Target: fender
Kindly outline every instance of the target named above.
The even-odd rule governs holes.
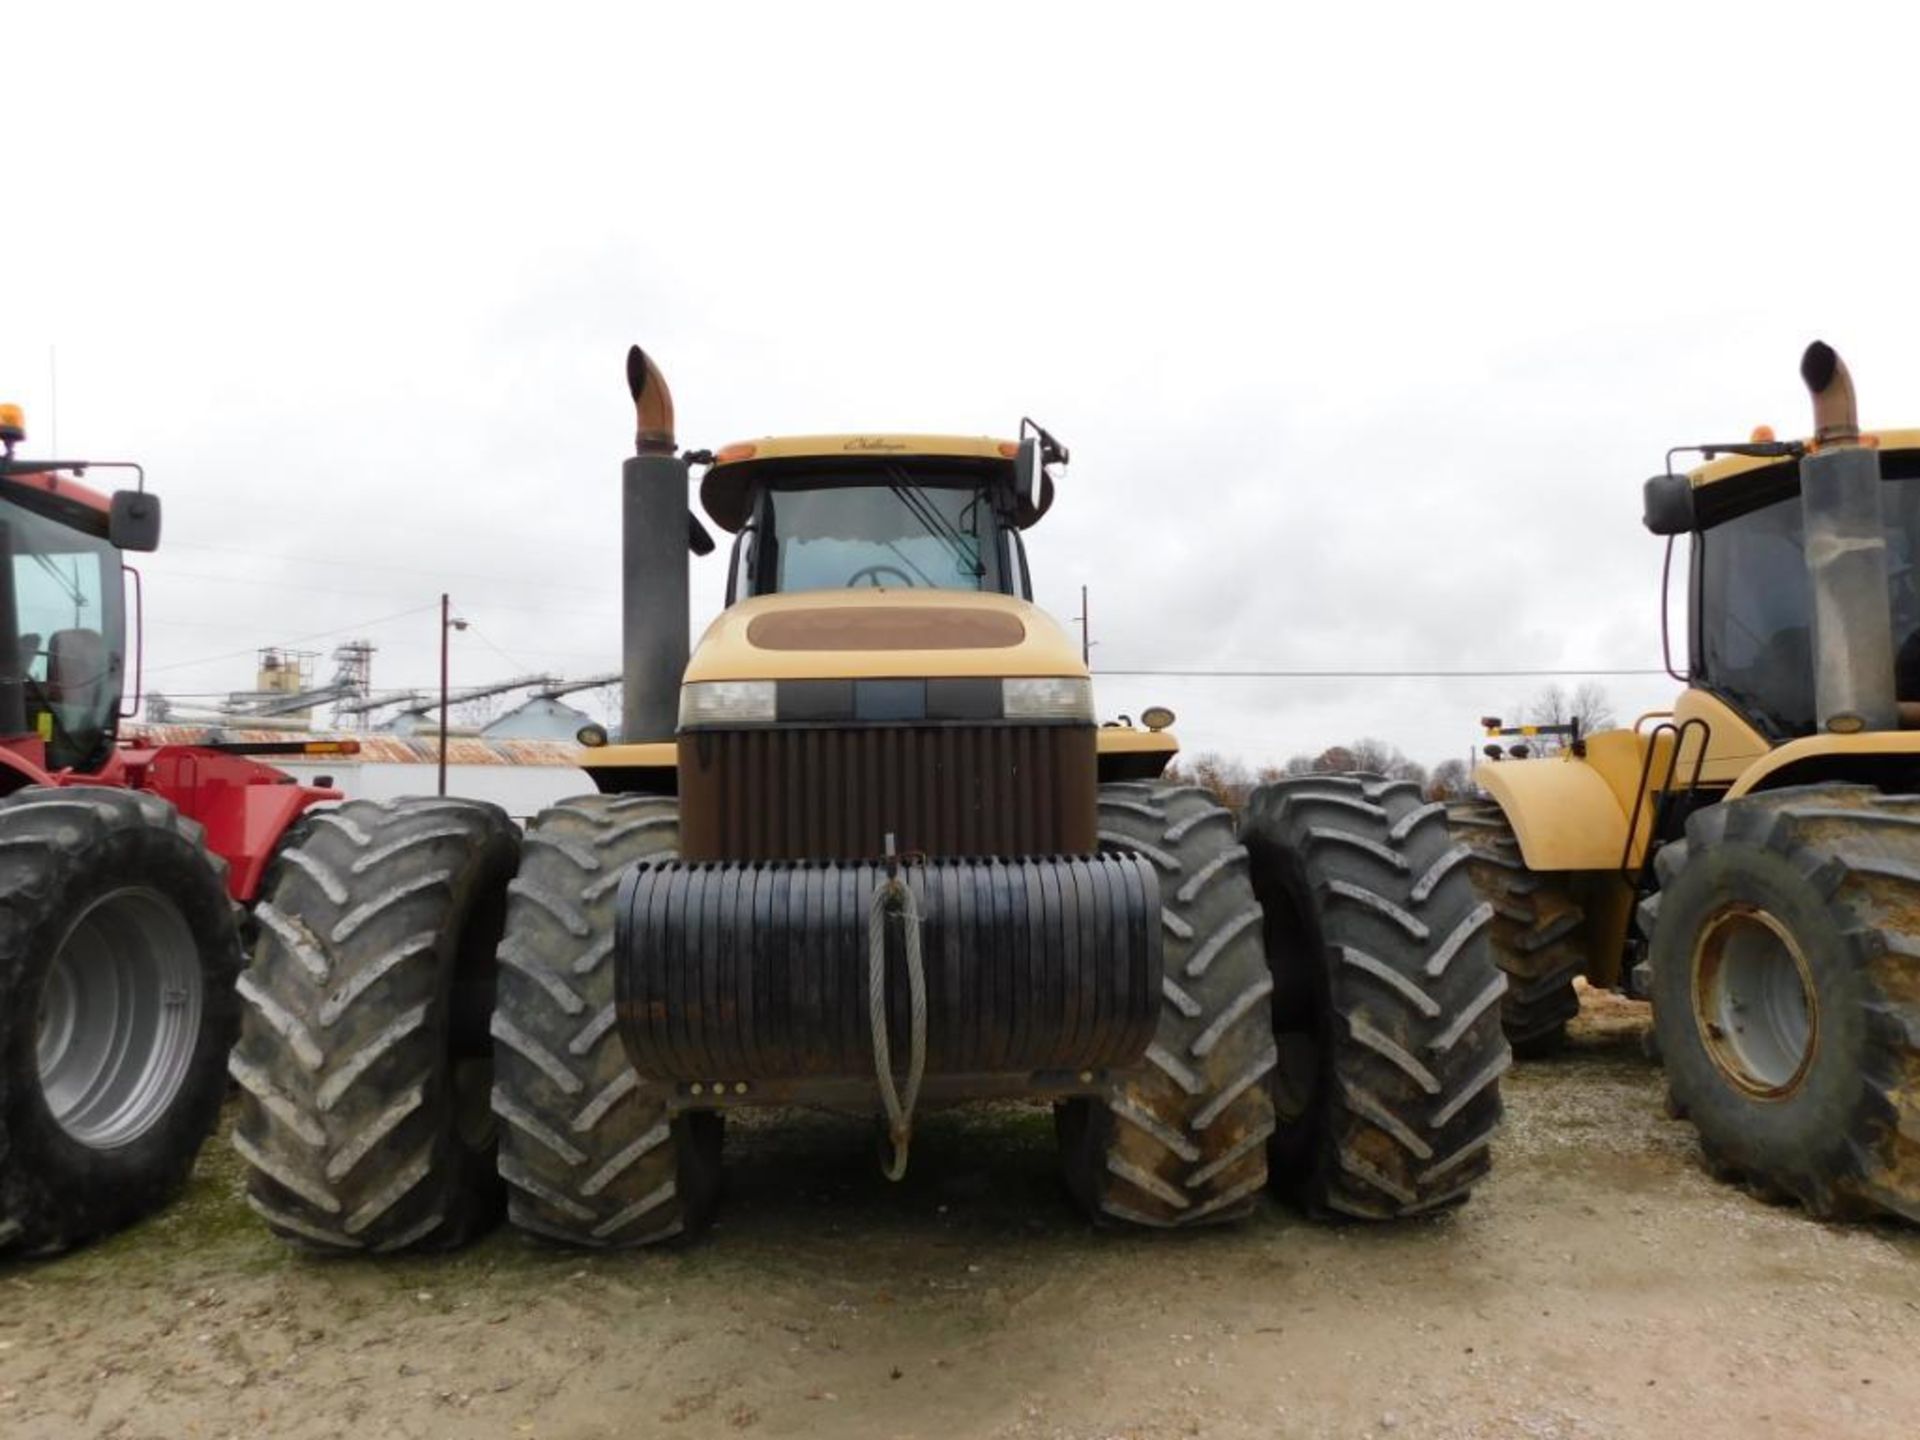
[[[1627,855],[1627,828],[1637,790],[1646,771],[1647,737],[1632,731],[1620,730],[1598,733],[1587,740],[1585,758],[1568,753],[1554,757],[1483,764],[1475,769],[1475,780],[1500,807],[1516,835],[1528,869],[1545,872],[1621,870],[1623,859],[1634,864],[1643,856],[1653,820],[1653,805],[1643,805],[1632,855]],[[1662,735],[1663,749],[1672,742]]]
[[[0,744],[0,796],[8,795],[25,786],[58,783],[44,767],[45,750],[44,743],[36,738],[27,738]]]
[[[301,785],[283,771],[244,757],[192,746],[168,745],[149,751],[127,751],[126,764],[136,787],[158,794],[205,828],[207,848],[228,861],[228,891],[235,901],[247,905],[256,899],[267,868],[286,830],[312,805],[343,799],[343,791]]]
[[[1889,790],[1906,789],[1913,766],[1920,761],[1920,734],[1910,730],[1843,735],[1823,734],[1804,737],[1781,745],[1742,773],[1728,791],[1728,800],[1759,791],[1783,786],[1844,780],[1873,784]]]

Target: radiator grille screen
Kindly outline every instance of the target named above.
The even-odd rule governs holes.
[[[947,857],[1089,854],[1097,849],[1095,736],[1091,727],[989,724],[974,726],[775,727],[683,733],[678,740],[683,855],[689,860],[870,859],[882,856],[888,832],[900,851]]]

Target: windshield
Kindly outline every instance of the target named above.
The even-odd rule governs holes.
[[[1700,537],[1699,672],[1709,684],[1766,728],[1781,736],[1809,734],[1815,729],[1811,594],[1803,548],[1801,501],[1796,494],[1715,525]],[[1882,488],[1898,699],[1920,701],[1920,553],[1920,482],[1890,479]]]
[[[22,692],[24,729],[47,742],[47,767],[93,769],[103,762],[112,744],[120,698],[124,645],[120,555],[103,539],[90,537],[8,500],[0,499],[0,530],[9,572],[0,594],[0,682],[11,681]]]
[[[901,473],[882,483],[770,487],[760,505],[748,539],[753,551],[747,569],[755,593],[851,588],[1004,590],[997,519],[988,489],[977,485],[922,484]]]

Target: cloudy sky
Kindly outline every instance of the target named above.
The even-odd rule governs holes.
[[[617,482],[633,429],[622,356],[638,340],[666,367],[688,444],[798,431],[886,428],[1006,433],[1031,412],[1074,448],[1058,507],[1031,539],[1040,602],[1065,619],[1091,586],[1096,670],[1657,668],[1660,545],[1639,527],[1639,484],[1674,442],[1804,428],[1798,351],[1818,334],[1849,358],[1869,423],[1920,423],[1920,346],[1914,342],[1911,60],[1920,17],[1899,6],[1318,7],[890,5],[429,7],[335,4],[293,18],[280,6],[7,7],[0,395],[27,405],[35,450],[139,459],[168,504],[165,550],[145,563],[148,685],[188,696],[246,685],[257,646],[373,639],[376,687],[431,684],[442,589],[475,628],[455,638],[456,685],[538,668],[583,674],[618,662]],[[1430,762],[1471,745],[1474,717],[1535,691],[1543,679],[1188,679],[1113,676],[1099,685],[1106,711],[1170,703],[1187,744],[1260,761],[1369,733]],[[1623,715],[1659,703],[1667,681],[1608,680]],[[696,566],[696,617],[719,604],[720,557]]]

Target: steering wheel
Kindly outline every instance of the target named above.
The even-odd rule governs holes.
[[[873,564],[862,568],[851,575],[846,583],[847,588],[856,588],[865,579],[874,588],[882,588],[882,576],[896,576],[902,588],[914,588],[911,578],[902,570],[890,565],[882,564]]]

